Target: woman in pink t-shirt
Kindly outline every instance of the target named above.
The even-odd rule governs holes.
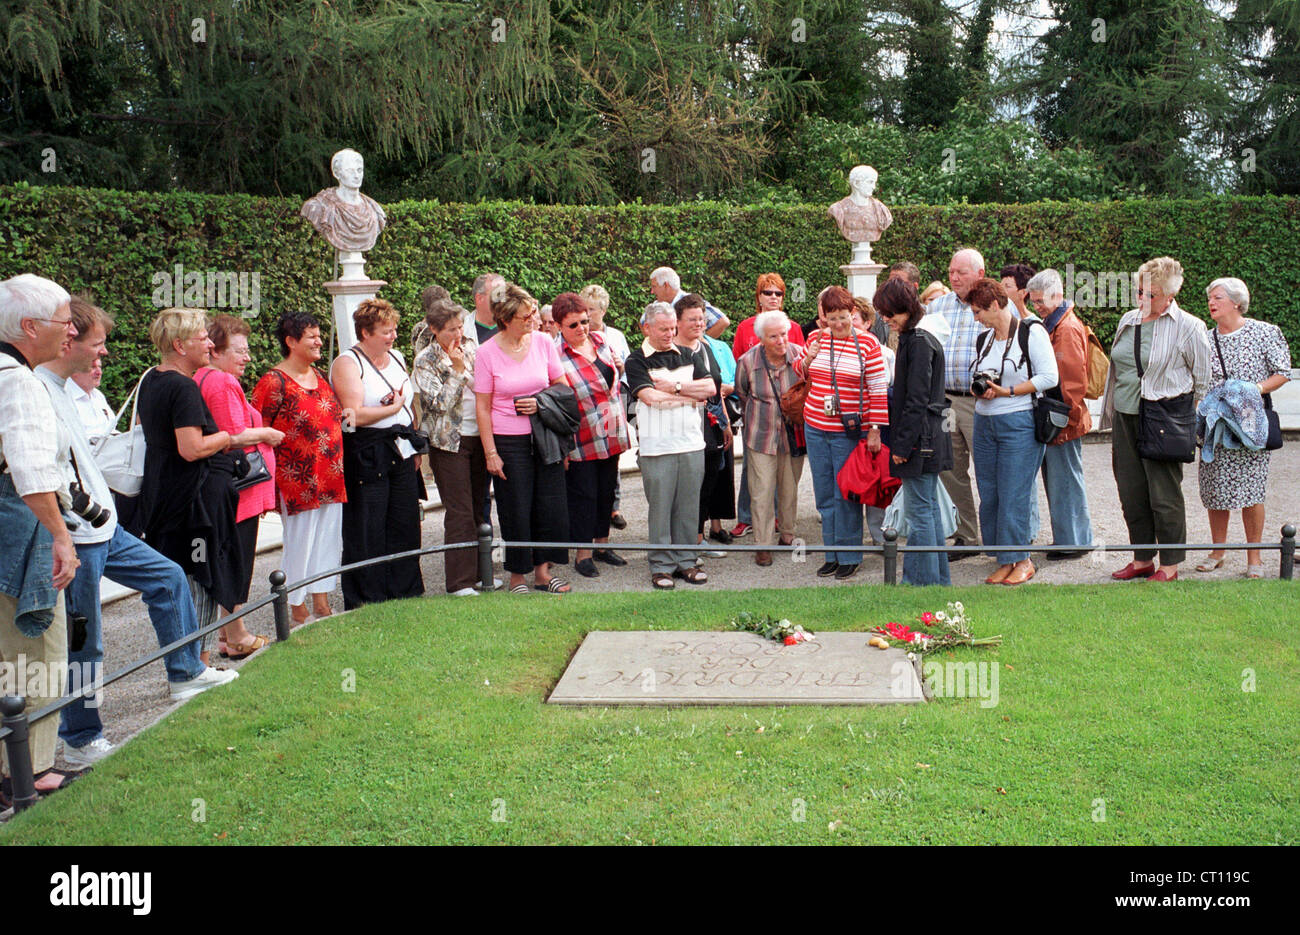
[[[492,475],[502,536],[505,541],[564,541],[569,538],[564,462],[544,464],[533,442],[530,416],[537,412],[536,394],[551,385],[564,382],[563,369],[556,346],[547,333],[538,331],[538,303],[527,291],[511,282],[493,288],[489,302],[499,332],[480,347],[475,363],[474,384],[477,418],[488,470]],[[566,563],[567,549],[506,548],[505,569],[511,573],[510,592],[529,593],[523,576],[532,569],[536,589],[565,594],[571,589],[566,580],[550,575],[551,562]]]

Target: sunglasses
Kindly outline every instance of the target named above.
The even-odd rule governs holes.
[[[765,296],[779,297],[783,296],[784,292],[780,290],[768,290],[764,289],[766,290],[761,290],[761,294]]]
[[[589,327],[590,322],[589,319],[583,319],[569,323],[563,326],[567,329],[575,330],[582,327]]]
[[[878,310],[879,316],[885,319],[892,319],[897,314],[894,312],[886,311],[882,310]]]

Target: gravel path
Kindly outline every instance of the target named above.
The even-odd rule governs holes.
[[[882,582],[882,559],[869,554],[856,577],[844,582],[815,578],[814,571],[823,559],[811,551],[800,564],[778,553],[772,567],[755,567],[751,553],[706,560],[711,580],[706,589],[788,588],[810,586],[849,587]],[[162,666],[159,662],[106,689],[103,710],[108,739],[119,744],[158,720],[177,706],[168,700]],[[1084,445],[1084,459],[1095,540],[1101,544],[1128,542],[1111,473],[1108,438]],[[138,596],[111,603],[104,610],[107,673],[156,649],[153,631]],[[1282,450],[1272,455],[1264,540],[1275,541],[1284,522],[1300,523],[1300,443],[1293,437]],[[1079,560],[1050,563],[1035,555],[1038,573],[1028,587],[1067,583],[1112,583],[1107,572],[1123,565],[1130,555],[1096,553]],[[645,553],[628,553],[629,565],[619,569],[600,564],[601,577],[589,580],[575,574],[571,564],[559,572],[572,581],[576,592],[650,591]],[[646,533],[646,510],[638,473],[623,478],[623,511],[630,524],[621,534],[614,530],[613,541],[639,541]],[[1184,494],[1188,507],[1189,542],[1209,542],[1208,518],[1199,500],[1195,464],[1184,471]],[[805,471],[801,488],[798,533],[810,542],[820,542],[820,527],[814,515],[810,474]],[[954,586],[979,585],[994,565],[981,555],[951,565]],[[1194,553],[1181,569],[1190,577],[1223,579],[1243,574],[1245,553],[1231,553],[1223,570],[1207,575],[1197,575],[1192,568],[1204,553]],[[426,555],[423,564],[425,583],[432,600],[444,599],[442,559]],[[279,550],[258,556],[252,594],[259,596],[268,592],[267,576],[278,566]],[[442,541],[442,513],[434,511],[424,519],[425,544]],[[273,636],[273,623],[269,608],[250,617],[247,622],[253,633]],[[513,598],[492,594],[473,599],[485,614]],[[1050,542],[1047,504],[1040,485],[1039,498],[1043,529],[1037,542]],[[1277,553],[1264,553],[1265,577],[1277,576]],[[1243,539],[1239,516],[1234,516],[1228,537],[1235,542]],[[341,595],[336,592],[331,603],[341,609]],[[536,594],[530,600],[555,600],[551,596]],[[743,545],[754,545],[752,536],[737,541]]]

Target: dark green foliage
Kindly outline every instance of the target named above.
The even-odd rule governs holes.
[[[755,276],[764,271],[779,271],[788,283],[787,310],[798,320],[810,318],[818,290],[844,280],[839,268],[850,252],[821,205],[741,207],[710,202],[678,206],[541,206],[518,203],[443,204],[406,201],[385,205],[391,223],[370,256],[367,272],[389,283],[381,293],[401,309],[403,342],[419,315],[419,291],[438,281],[467,306],[472,279],[490,268],[519,283],[543,301],[593,281],[611,292],[611,322],[630,335],[649,296],[646,284],[650,270],[664,262],[678,269],[686,286],[703,294],[738,322],[753,312]],[[0,188],[0,277],[36,271],[75,291],[88,290],[119,319],[106,369],[105,390],[112,401],[156,356],[145,335],[154,312],[152,277],[181,263],[188,269],[260,273],[261,310],[253,325],[250,383],[280,357],[273,336],[274,322],[287,309],[311,309],[327,323],[331,306],[320,284],[332,276],[330,249],[298,215],[298,199],[13,186]],[[1233,197],[1193,200],[1001,205],[897,206],[894,224],[872,251],[879,263],[908,259],[918,264],[924,281],[944,278],[952,249],[966,243],[981,249],[991,270],[1015,261],[1095,272],[1129,273],[1151,256],[1174,255],[1188,273],[1181,297],[1183,307],[1205,318],[1204,287],[1217,276],[1240,276],[1252,290],[1251,315],[1279,324],[1294,348],[1300,348],[1300,312],[1294,300],[1300,285],[1293,258],[1300,252],[1300,198]],[[1082,315],[1108,342],[1121,308],[1083,308]]]

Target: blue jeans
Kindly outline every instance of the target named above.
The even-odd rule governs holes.
[[[937,495],[939,474],[922,474],[917,477],[902,479],[905,519],[909,527],[908,545],[925,546],[944,546]],[[929,553],[904,552],[903,571],[903,583],[913,585],[951,585],[947,551]]]
[[[991,416],[975,413],[973,456],[980,499],[979,516],[984,545],[1029,545],[1030,500],[1036,495],[1035,480],[1043,458],[1044,446],[1035,439],[1032,410],[1025,410]],[[1029,559],[1028,551],[990,553],[1001,566]]]
[[[836,476],[858,443],[847,438],[843,432],[826,432],[806,424],[805,429],[808,465],[812,475],[817,510],[821,516],[823,541],[828,546],[861,546],[863,539],[863,506],[844,499],[838,487]],[[827,551],[826,561],[842,564],[859,564],[862,559],[861,551]]]
[[[1049,506],[1054,545],[1064,550],[1078,550],[1092,545],[1092,531],[1082,464],[1082,439],[1075,439],[1058,445],[1047,446],[1042,467],[1042,473]]]
[[[74,687],[71,671],[101,673],[103,654],[100,584],[102,577],[141,592],[161,647],[196,631],[198,624],[186,577],[179,566],[118,526],[108,542],[77,545],[76,550],[81,563],[66,593],[70,638],[72,614],[86,616],[86,640],[81,650],[68,652],[70,692]],[[92,698],[79,700],[62,711],[59,734],[67,746],[81,747],[103,735],[97,702]],[[171,683],[192,679],[203,671],[197,643],[192,643],[165,656],[166,676]]]

